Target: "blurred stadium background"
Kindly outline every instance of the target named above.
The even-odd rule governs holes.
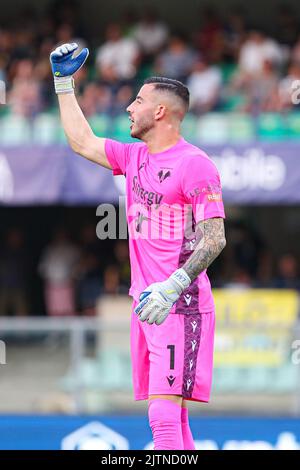
[[[6,103],[0,106],[0,309],[0,368],[0,449],[75,448],[144,448],[152,440],[146,419],[146,403],[132,401],[129,347],[129,323],[131,302],[127,296],[130,274],[126,240],[99,240],[96,236],[96,207],[102,203],[112,203],[120,213],[119,198],[123,193],[123,181],[72,154],[67,145],[60,123],[49,64],[49,53],[59,43],[75,41],[90,48],[91,56],[76,78],[78,100],[97,135],[130,141],[128,119],[124,111],[146,76],[159,74],[183,80],[191,89],[191,110],[184,124],[184,136],[207,151],[214,159],[221,173],[227,217],[227,248],[209,270],[217,307],[217,324],[213,393],[210,405],[191,405],[192,427],[199,448],[300,448],[300,333],[299,329],[300,145],[300,109],[293,85],[300,79],[300,4],[296,1],[278,3],[267,0],[208,2],[186,0],[183,4],[169,0],[148,2],[129,0],[96,1],[2,0],[0,27],[0,80],[6,84]]]

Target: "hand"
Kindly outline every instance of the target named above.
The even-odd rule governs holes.
[[[188,287],[191,281],[189,277],[183,269],[178,269],[165,281],[157,283],[154,283],[147,287],[140,295],[140,302],[135,309],[135,313],[138,315],[140,320],[143,321],[147,320],[148,324],[155,324],[159,325],[164,322],[170,312],[171,309],[180,296],[184,289]]]
[[[73,92],[74,88],[74,83],[72,75],[82,67],[86,60],[89,54],[89,50],[86,48],[82,49],[79,55],[73,58],[74,52],[78,49],[78,45],[75,43],[67,44],[60,46],[55,49],[50,55],[50,59],[52,70],[54,76],[54,80],[56,93],[69,93]]]
[[[50,60],[52,68],[53,75],[56,77],[61,77],[72,76],[76,71],[80,69],[86,60],[89,54],[89,50],[85,47],[76,58],[72,58],[74,52],[78,49],[78,45],[75,43],[66,43],[56,48],[50,55]]]

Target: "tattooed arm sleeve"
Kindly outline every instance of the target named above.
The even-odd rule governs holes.
[[[182,267],[189,276],[192,281],[213,262],[215,258],[219,255],[226,245],[226,243],[223,218],[211,218],[198,223],[196,227],[196,243],[194,251]]]

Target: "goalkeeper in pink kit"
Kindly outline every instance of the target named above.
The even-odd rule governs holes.
[[[206,269],[225,247],[224,214],[219,176],[216,167],[204,152],[184,140],[180,134],[180,126],[189,106],[189,91],[181,82],[163,77],[153,77],[146,80],[135,99],[127,109],[130,121],[131,136],[142,142],[124,144],[110,139],[100,138],[94,135],[79,106],[74,93],[74,81],[72,76],[84,63],[88,55],[88,50],[84,49],[75,57],[76,44],[66,44],[53,51],[50,57],[56,90],[59,101],[62,123],[69,142],[74,151],[88,159],[126,177],[127,211],[132,284],[129,294],[134,298],[131,329],[131,350],[135,400],[149,400],[149,421],[156,450],[168,450],[195,449],[193,439],[189,425],[187,404],[188,400],[209,402],[212,378],[215,319],[214,304]]]

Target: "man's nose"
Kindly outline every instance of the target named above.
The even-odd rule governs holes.
[[[132,104],[132,102],[126,109],[126,110],[129,114],[131,112]]]

